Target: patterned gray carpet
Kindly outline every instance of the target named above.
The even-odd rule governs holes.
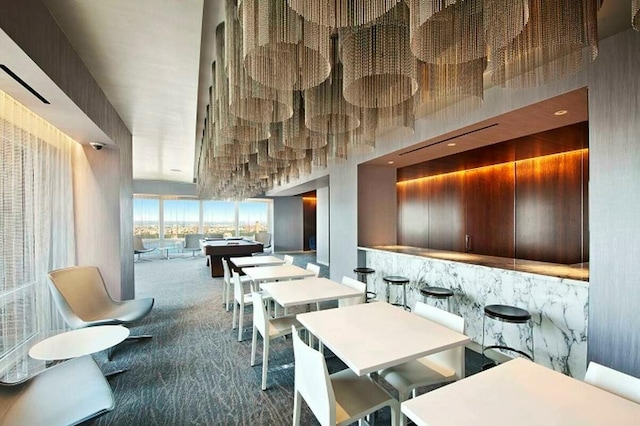
[[[105,372],[118,368],[130,368],[127,372],[109,379],[117,402],[114,410],[93,422],[99,425],[227,425],[235,424],[268,425],[291,424],[293,404],[293,368],[271,371],[268,378],[269,390],[260,390],[261,364],[250,367],[252,308],[246,308],[244,342],[237,342],[237,331],[231,331],[232,314],[224,310],[221,303],[222,279],[211,279],[203,258],[195,259],[185,258],[136,263],[135,269],[137,297],[155,297],[156,301],[152,312],[136,327],[132,328],[132,334],[152,334],[154,339],[137,342],[127,342],[117,349],[113,361],[108,362],[105,353],[96,354],[96,359]],[[291,339],[277,339],[271,343],[270,368],[293,363]],[[317,424],[311,412],[304,406],[302,420],[304,424]],[[296,265],[305,266],[307,261],[314,261],[314,255],[296,255]],[[344,368],[336,359],[328,361],[330,372]],[[259,342],[258,360],[261,353],[261,340]]]
[[[250,362],[252,308],[246,308],[244,342],[237,342],[237,330],[231,331],[232,314],[224,310],[221,301],[222,279],[211,279],[203,258],[194,259],[190,257],[135,263],[136,297],[154,297],[156,301],[152,312],[132,330],[132,334],[152,334],[154,339],[137,342],[126,342],[116,351],[113,361],[107,361],[106,353],[99,353],[95,357],[104,372],[120,368],[129,368],[127,372],[110,378],[116,401],[115,409],[91,423],[98,425],[286,425],[292,421],[294,373],[293,368],[277,368],[293,362],[291,339],[277,339],[271,343],[270,357],[269,390],[260,390],[261,372],[261,339],[257,356],[258,364],[252,368]],[[306,263],[315,261],[315,253],[294,253],[295,264],[304,267]],[[302,425],[318,424],[310,410],[303,404]],[[330,374],[346,367],[334,357],[327,360]],[[388,408],[382,411],[375,423],[383,425],[391,423]],[[467,374],[479,368],[473,364],[473,353],[467,352]],[[322,267],[320,276],[328,276],[328,268]]]

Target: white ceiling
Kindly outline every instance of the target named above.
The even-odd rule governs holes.
[[[184,182],[192,182],[194,176],[195,150],[202,133],[211,75],[211,63],[214,57],[214,27],[223,20],[225,0],[43,0],[89,70],[133,135],[133,178]],[[598,19],[601,39],[630,27],[630,0],[605,0]],[[83,143],[107,137],[94,127],[83,125],[88,119],[71,102],[66,113],[77,116],[72,125],[62,129]],[[11,91],[15,84],[0,76],[0,89]],[[8,55],[12,62],[28,61],[27,55]],[[55,88],[46,88],[44,92],[52,96],[64,96]],[[15,49],[1,32],[0,45],[6,53],[3,44]],[[47,79],[31,67],[33,78]],[[16,65],[17,69],[25,70],[30,67]]]

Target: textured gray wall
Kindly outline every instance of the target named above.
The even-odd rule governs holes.
[[[396,169],[388,167],[360,165],[358,169],[358,246],[367,246],[397,244],[397,204]]]
[[[303,250],[303,202],[302,197],[283,197],[281,198],[274,198],[274,224],[273,243],[275,251],[296,251]]]
[[[589,70],[590,157],[589,211],[590,219],[590,294],[588,344],[588,359],[640,377],[640,270],[638,266],[640,259],[640,120],[640,33],[630,30],[601,42],[599,58]]]
[[[330,265],[330,253],[329,246],[330,240],[329,236],[330,228],[329,214],[330,210],[330,200],[329,187],[324,187],[316,190],[316,196],[317,200],[316,211],[316,261],[321,264],[326,265]]]
[[[134,297],[132,182],[132,135],[91,75],[41,0],[0,0],[0,27],[103,132],[116,144],[117,148],[110,146],[97,153],[80,146],[74,156],[74,184],[77,259],[79,264],[91,264],[99,266],[104,275],[112,297],[126,299]],[[97,206],[105,206],[98,212]]]

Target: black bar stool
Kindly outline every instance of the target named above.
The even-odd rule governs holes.
[[[366,297],[366,302],[375,299],[377,295],[375,292],[368,290],[368,275],[375,273],[374,269],[366,267],[358,267],[353,270],[357,275],[358,280],[362,282],[367,286]]]
[[[389,285],[402,285],[403,291],[403,304],[392,303],[392,305],[398,306],[402,306],[406,310],[410,311],[411,309],[407,306],[406,299],[406,286],[410,281],[408,278],[400,276],[384,276],[383,279],[387,285],[387,302],[389,302],[389,298],[390,292]]]
[[[420,289],[420,293],[426,298],[431,298],[439,300],[447,300],[447,311],[451,313],[450,299],[454,294],[452,290],[446,288],[434,286],[428,286]]]
[[[482,349],[483,356],[487,349],[499,349],[511,351],[520,354],[534,362],[534,347],[533,324],[531,320],[531,315],[527,310],[513,306],[505,305],[488,305],[484,307]],[[485,343],[486,327],[485,329],[486,318],[508,323],[521,324],[529,324],[531,344],[531,352],[530,354],[522,350],[505,345],[496,344],[485,347]]]

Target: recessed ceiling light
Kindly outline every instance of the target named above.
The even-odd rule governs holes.
[[[453,143],[448,143],[447,146],[451,147],[456,146],[456,143],[451,142]]]
[[[560,116],[567,114],[569,112],[566,110],[559,110],[553,113],[555,114],[553,115]]]
[[[388,165],[389,163],[390,165],[395,163],[393,162],[395,161],[388,161]]]
[[[170,169],[170,171],[175,172],[182,172],[182,170],[180,169]]]

